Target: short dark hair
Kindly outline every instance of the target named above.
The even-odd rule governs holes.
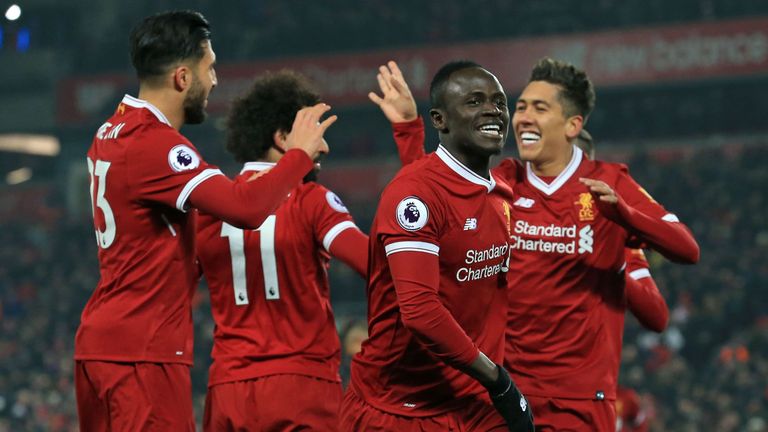
[[[591,113],[595,105],[595,93],[593,85],[585,72],[569,63],[546,57],[537,62],[532,71],[529,82],[538,81],[544,81],[560,87],[558,98],[563,107],[565,116],[581,115],[586,120]]]
[[[447,63],[440,68],[434,76],[430,85],[430,101],[432,108],[443,108],[444,101],[443,97],[445,88],[448,80],[453,73],[464,69],[473,68],[484,68],[473,61],[465,60],[458,60]]]
[[[172,67],[180,62],[189,59],[199,60],[206,54],[202,46],[204,42],[210,40],[211,35],[209,22],[199,12],[188,10],[178,10],[159,13],[148,17],[132,29],[129,37],[131,60],[140,81],[155,78],[165,73]]]
[[[234,100],[227,121],[227,132],[226,149],[241,163],[262,159],[273,144],[273,134],[280,129],[288,134],[291,130],[296,114],[301,108],[317,104],[321,99],[305,77],[297,72],[285,70],[274,73],[268,72],[256,78],[247,94]]]

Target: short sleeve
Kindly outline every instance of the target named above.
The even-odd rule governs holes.
[[[642,249],[637,249],[625,248],[626,273],[631,279],[637,280],[651,276],[649,265]]]
[[[176,131],[172,129],[156,129],[148,129],[137,141],[136,148],[131,150],[128,156],[139,199],[164,204],[176,208],[181,211],[186,211],[188,207],[187,200],[194,189],[200,184],[211,177],[223,174],[217,167],[207,164],[192,143]]]
[[[383,242],[387,256],[404,251],[408,251],[428,253],[439,255],[439,238],[443,230],[444,210],[441,201],[435,192],[423,183],[423,179],[407,178],[400,178],[392,182],[384,191],[377,212],[377,233]]]
[[[305,199],[302,203],[302,207],[307,209],[308,223],[312,224],[316,241],[323,246],[326,251],[329,251],[331,245],[336,237],[342,232],[347,229],[358,229],[342,200],[333,192],[318,184],[313,184],[309,186],[309,190]]]

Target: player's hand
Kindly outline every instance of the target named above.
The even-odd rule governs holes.
[[[319,153],[327,153],[328,149],[327,144],[323,138],[325,132],[337,119],[337,115],[331,115],[321,122],[320,119],[331,107],[323,103],[319,103],[311,107],[307,107],[298,111],[294,120],[291,132],[287,135],[285,145],[286,149],[299,148],[306,152],[313,161],[316,159]]]
[[[373,91],[368,94],[369,99],[379,107],[387,118],[392,123],[397,123],[408,122],[416,119],[418,115],[416,104],[409,88],[397,64],[393,61],[390,61],[385,65],[380,66],[377,76],[378,83],[382,94],[382,97]]]
[[[495,383],[486,387],[489,393],[493,404],[496,409],[505,420],[510,432],[534,432],[534,421],[532,412],[527,400],[518,389],[506,370],[497,364],[499,375]]]
[[[614,205],[618,203],[618,197],[614,190],[603,181],[585,178],[580,178],[580,181],[588,187],[592,195],[600,201],[603,202]]]

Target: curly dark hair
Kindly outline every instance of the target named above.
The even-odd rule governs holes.
[[[204,55],[203,43],[211,38],[210,25],[203,15],[198,12],[189,10],[177,10],[160,13],[147,17],[132,29],[129,37],[131,60],[140,81],[157,78],[179,62],[190,59],[199,61]]]
[[[529,82],[538,81],[544,81],[560,87],[558,98],[563,107],[564,114],[569,117],[575,115],[581,115],[586,120],[594,108],[595,104],[595,93],[593,85],[584,71],[569,63],[546,57],[537,62],[532,71]]]
[[[273,144],[273,136],[276,131],[290,132],[296,114],[301,108],[317,104],[321,99],[306,78],[297,72],[285,70],[274,73],[268,72],[257,77],[246,95],[238,98],[233,102],[227,121],[227,132],[226,149],[241,163],[262,159]]]

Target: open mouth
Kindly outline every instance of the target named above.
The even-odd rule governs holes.
[[[501,138],[503,135],[502,130],[502,126],[498,124],[486,124],[479,127],[478,129],[482,135],[485,135],[489,137],[497,138]]]
[[[541,135],[537,133],[531,132],[522,132],[520,135],[520,140],[523,145],[531,145],[535,144],[539,142],[541,138]]]

